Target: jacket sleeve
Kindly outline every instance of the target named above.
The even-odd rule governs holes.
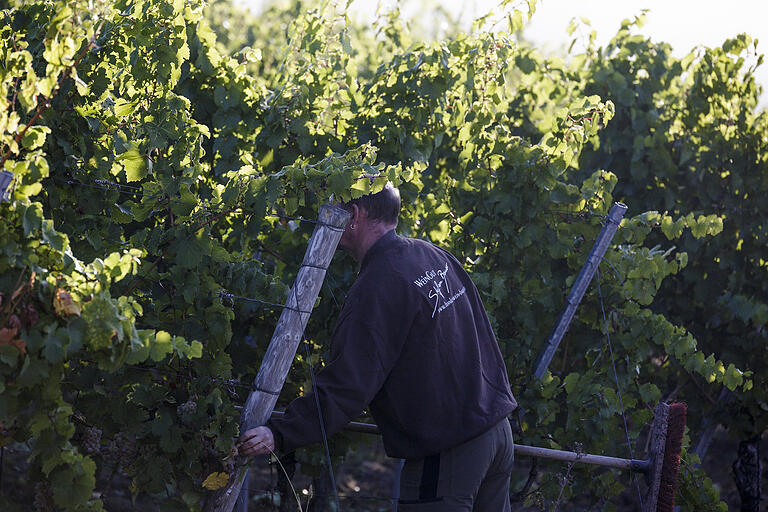
[[[327,436],[339,431],[351,420],[359,415],[378,393],[399,356],[411,322],[414,316],[407,294],[407,289],[398,279],[376,279],[375,282],[356,283],[355,292],[347,297],[332,338],[330,360],[316,376],[315,385]],[[314,393],[311,391],[290,403],[282,417],[269,420],[268,425],[274,432],[278,449],[283,452],[290,452],[299,447],[321,441],[322,435]]]

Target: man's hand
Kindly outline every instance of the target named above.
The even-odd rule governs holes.
[[[253,456],[266,454],[275,451],[274,437],[271,429],[265,426],[260,426],[246,431],[238,440],[238,452],[243,455]]]

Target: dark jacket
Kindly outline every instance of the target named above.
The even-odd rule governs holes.
[[[449,253],[427,242],[401,237],[391,231],[378,240],[365,255],[357,278],[346,298],[332,339],[330,359],[315,380],[328,436],[340,430],[367,406],[381,430],[386,452],[390,457],[409,458],[426,456],[449,449],[486,431],[515,409],[517,405],[511,393],[504,362],[477,290],[459,262]],[[309,393],[291,402],[283,417],[269,421],[280,450],[289,451],[322,439],[314,396]]]

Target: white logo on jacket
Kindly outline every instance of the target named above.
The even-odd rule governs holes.
[[[420,288],[427,286],[429,290],[428,297],[433,303],[432,319],[436,314],[441,312],[452,304],[460,296],[467,290],[463,287],[456,293],[449,298],[446,297],[452,292],[448,281],[449,267],[447,262],[443,270],[427,270],[412,282]]]

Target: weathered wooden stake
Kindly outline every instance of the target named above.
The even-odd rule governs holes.
[[[251,391],[242,412],[240,428],[241,432],[265,424],[271,415],[290,368],[314,304],[323,283],[325,275],[349,217],[349,213],[339,207],[324,205],[320,210],[318,223],[309,241],[305,256],[276,327]],[[242,459],[226,486],[207,499],[205,510],[210,512],[232,512],[247,473],[247,466]]]

